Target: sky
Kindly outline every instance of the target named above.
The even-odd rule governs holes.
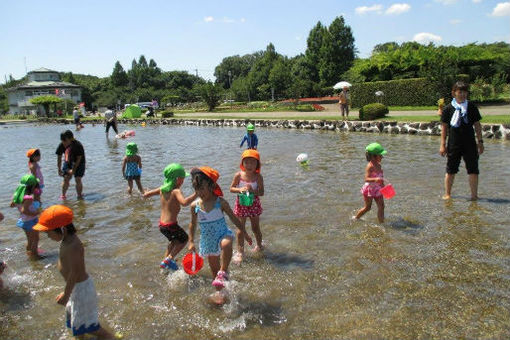
[[[486,43],[501,41],[510,42],[510,1],[498,0],[450,0],[398,1],[376,0],[372,1],[344,0],[250,0],[189,0],[185,1],[165,0],[136,0],[89,0],[85,1],[53,0],[0,0],[0,84],[11,74],[16,79],[23,77],[27,71],[43,67],[62,72],[70,72],[104,77],[110,75],[117,60],[126,70],[130,69],[132,60],[143,54],[147,60],[154,59],[163,71],[183,70],[214,81],[214,68],[227,56],[242,55],[265,49],[269,43],[273,43],[278,53],[291,57],[305,52],[309,32],[319,21],[327,27],[337,16],[343,16],[347,25],[351,27],[359,57],[368,58],[375,45],[392,41],[401,43],[408,41],[460,46],[471,42]]]

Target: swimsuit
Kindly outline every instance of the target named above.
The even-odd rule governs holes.
[[[135,179],[135,180],[140,178],[140,170],[138,167],[138,162],[128,162],[126,163],[125,174],[125,178],[129,180],[130,179]]]
[[[237,195],[234,208],[234,214],[239,217],[253,217],[258,216],[262,214],[263,210],[261,206],[259,197],[255,196],[252,206],[244,206],[240,204],[239,199]],[[254,190],[256,190],[258,186],[257,181],[251,182],[246,182],[241,179],[237,187],[240,188],[244,187],[249,183]]]
[[[207,212],[200,207],[202,201],[198,200],[195,207],[195,212],[197,216],[200,228],[201,235],[200,240],[199,254],[202,256],[219,256],[221,253],[220,243],[225,238],[230,238],[233,240],[235,237],[234,233],[228,228],[222,211],[219,197],[218,197],[211,211]]]
[[[17,207],[20,212],[20,217],[15,225],[25,230],[26,231],[32,231],[33,226],[37,225],[38,220],[38,216],[36,215],[34,216],[26,215],[22,213],[21,214],[22,204],[18,204]],[[31,204],[29,208],[30,212],[36,212],[37,210],[40,206],[40,202],[34,200]],[[33,197],[30,195],[25,195],[23,200],[33,200]]]
[[[30,163],[29,161],[29,165],[32,164],[34,164],[35,170],[35,176],[38,180],[39,178],[39,188],[42,189],[44,188],[44,180],[41,169],[40,165],[36,162],[34,163]]]
[[[164,223],[160,221],[159,224],[159,229],[162,234],[167,238],[169,242],[176,240],[181,243],[187,243],[188,239],[188,234],[176,223],[178,222],[168,223]]]
[[[361,193],[364,195],[362,196],[374,198],[382,197],[382,193],[380,193],[380,189],[383,187],[380,183],[374,182],[365,182],[365,183],[361,189]],[[378,172],[372,171],[369,173],[369,177],[374,178],[383,178],[383,172]]]
[[[73,336],[77,336],[97,331],[101,328],[98,320],[97,299],[97,295],[92,278],[89,276],[86,280],[75,284],[70,297],[66,305],[66,321],[67,327],[72,329]]]

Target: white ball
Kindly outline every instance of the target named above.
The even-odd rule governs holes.
[[[306,153],[302,153],[297,156],[296,161],[302,163],[300,162],[308,161],[308,155]]]

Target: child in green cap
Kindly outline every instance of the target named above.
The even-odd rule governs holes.
[[[133,186],[133,180],[135,181],[140,192],[142,195],[144,192],[141,182],[142,165],[141,158],[137,153],[138,153],[137,143],[131,142],[126,145],[125,157],[123,158],[122,171],[123,176],[128,182],[128,193],[131,194]]]
[[[241,142],[240,146],[241,148],[246,140],[247,143],[247,149],[255,149],[256,151],[258,144],[258,138],[256,134],[254,132],[255,128],[253,124],[249,123],[246,127],[247,132],[243,138],[242,142]]]
[[[158,194],[160,195],[161,209],[159,225],[159,230],[169,241],[164,259],[160,264],[160,268],[175,270],[179,269],[174,259],[177,255],[185,246],[188,241],[188,234],[178,225],[177,218],[182,206],[187,206],[193,202],[197,197],[196,192],[185,198],[180,189],[184,181],[185,177],[190,176],[179,163],[171,163],[164,170],[164,182],[161,187],[148,191],[144,194],[144,199]]]
[[[383,157],[388,152],[378,143],[371,143],[366,148],[366,158],[368,162],[365,169],[365,183],[361,189],[363,196],[365,205],[357,213],[354,219],[358,219],[371,209],[372,204],[372,200],[375,200],[378,208],[377,216],[380,223],[384,223],[384,199],[380,190],[384,185],[383,171],[380,163]]]

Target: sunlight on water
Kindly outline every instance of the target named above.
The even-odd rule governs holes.
[[[166,239],[158,232],[159,200],[155,198],[145,201],[137,193],[129,197],[121,172],[121,162],[128,140],[105,139],[102,126],[88,126],[75,135],[85,146],[88,168],[84,177],[85,199],[77,202],[73,185],[69,191],[67,204],[74,210],[76,227],[86,248],[87,269],[94,279],[98,293],[100,318],[104,324],[132,339],[288,339],[385,339],[506,338],[510,337],[510,196],[509,143],[504,141],[487,141],[485,154],[480,157],[480,202],[468,202],[469,193],[465,169],[461,168],[454,185],[454,198],[450,203],[441,200],[445,160],[438,155],[438,137],[265,129],[258,130],[266,195],[262,198],[263,212],[261,224],[266,249],[261,257],[250,251],[241,266],[231,265],[231,279],[227,288],[229,303],[221,307],[212,306],[207,299],[214,292],[207,263],[198,275],[188,276],[182,269],[169,274],[158,268],[166,247]],[[55,149],[64,126],[39,125],[7,126],[0,127],[0,162],[3,174],[0,178],[0,206],[6,218],[0,227],[0,258],[9,264],[2,277],[6,288],[0,292],[0,339],[64,339],[68,335],[64,321],[64,308],[55,303],[55,296],[64,289],[64,282],[57,270],[58,245],[42,234],[40,245],[47,257],[40,262],[28,262],[25,255],[25,236],[15,225],[18,210],[8,208],[12,193],[27,168],[25,150],[38,146],[42,152],[41,164],[45,178],[44,206],[58,203],[60,180],[57,176]],[[241,128],[157,127],[123,126],[136,129],[136,136],[130,140],[138,144],[143,164],[142,184],[148,189],[162,185],[162,169],[170,162],[180,162],[185,167],[209,165],[220,171],[219,183],[233,207],[234,197],[227,190],[239,165],[241,149],[237,148],[244,132]],[[377,224],[375,207],[358,222],[350,219],[362,205],[361,189],[365,164],[364,146],[377,140],[389,151],[382,163],[386,178],[395,186],[396,196],[386,202],[386,223]],[[301,168],[294,158],[303,151],[309,155],[309,168]],[[189,208],[182,208],[179,224],[187,229],[190,217]],[[187,195],[192,192],[190,180],[186,180],[182,191]]]

